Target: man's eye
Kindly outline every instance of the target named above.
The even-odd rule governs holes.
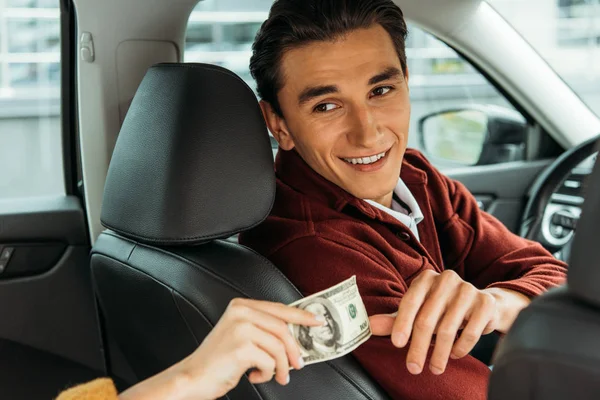
[[[314,109],[314,111],[321,112],[325,112],[330,111],[338,107],[335,104],[331,103],[324,103],[317,105]]]
[[[391,86],[383,86],[381,87],[375,88],[372,92],[373,95],[376,96],[380,96],[384,95],[393,89]]]

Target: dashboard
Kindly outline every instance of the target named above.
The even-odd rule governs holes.
[[[547,206],[542,220],[541,231],[543,238],[552,248],[556,249],[554,255],[558,258],[564,260],[568,259],[568,255],[570,248],[570,243],[574,235],[577,223],[580,217],[586,189],[589,184],[588,178],[591,173],[597,157],[598,153],[594,153],[574,168],[568,176],[560,185],[557,190],[553,193]]]

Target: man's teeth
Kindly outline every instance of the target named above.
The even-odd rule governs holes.
[[[386,153],[385,152],[372,156],[368,157],[356,158],[344,158],[345,161],[354,164],[371,164],[375,162],[384,157]]]

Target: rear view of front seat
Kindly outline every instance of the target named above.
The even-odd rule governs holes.
[[[594,171],[588,178],[589,182],[581,219],[578,224],[570,258],[567,285],[553,290],[533,301],[529,307],[522,311],[498,349],[489,389],[489,399],[533,400],[600,399],[600,249],[598,235],[600,224],[600,158],[598,158]]]
[[[236,75],[223,68],[201,64],[160,64],[149,69],[138,90],[122,127],[111,162],[105,188],[101,220],[107,230],[100,235],[92,251],[91,265],[100,305],[107,328],[140,381],[168,367],[194,351],[221,316],[232,298],[245,297],[290,303],[302,297],[292,284],[267,260],[245,247],[223,240],[258,224],[270,213],[275,193],[275,180],[270,140],[256,99],[250,88]],[[387,399],[386,394],[372,381],[350,355],[330,362],[314,365],[292,372],[290,385],[283,387],[274,382],[252,386],[245,377],[227,397],[231,399]]]

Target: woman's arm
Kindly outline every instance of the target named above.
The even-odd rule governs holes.
[[[195,352],[183,360],[164,371],[138,384],[119,395],[118,400],[202,400],[215,399],[223,396],[237,385],[243,374],[250,369],[254,369],[248,376],[251,383],[257,384],[269,381],[274,377],[279,384],[286,385],[289,381],[289,368],[301,369],[303,365],[298,346],[287,327],[288,323],[310,326],[318,326],[324,322],[309,312],[277,303],[246,299],[233,299],[221,319]],[[99,380],[64,393],[56,400],[117,400],[116,392],[110,382]],[[93,397],[101,390],[106,390],[105,386],[99,387],[99,382],[112,388],[113,392],[107,392],[106,397]],[[96,391],[87,389],[87,385],[96,385]]]

